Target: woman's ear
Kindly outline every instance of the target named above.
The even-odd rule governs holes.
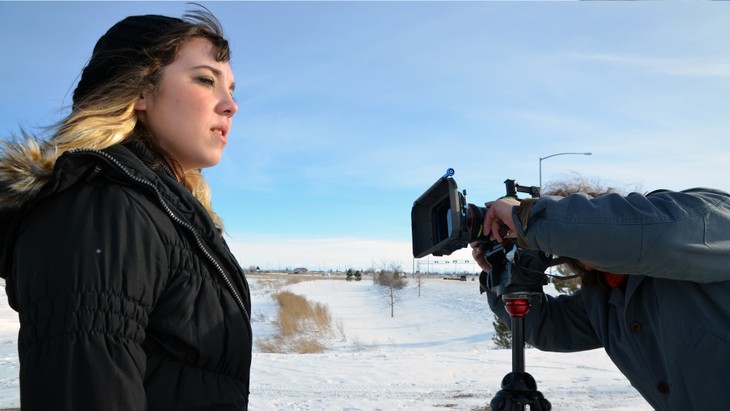
[[[134,110],[137,111],[146,111],[147,107],[147,99],[145,96],[146,93],[143,92],[140,96],[140,97],[137,101],[134,106]]]

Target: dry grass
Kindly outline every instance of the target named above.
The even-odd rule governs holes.
[[[287,336],[310,333],[321,334],[331,332],[331,316],[326,305],[319,303],[311,303],[303,297],[287,291],[277,293],[274,297],[280,308],[278,318],[278,322],[282,335]]]
[[[289,276],[259,276],[257,283],[257,288],[262,289],[267,289],[276,292],[283,289],[288,286],[304,281],[300,278]]]
[[[256,342],[256,345],[261,352],[272,353],[278,353],[285,354],[289,353],[306,354],[321,353],[325,351],[326,347],[321,341],[314,337],[309,337],[285,338],[279,335],[267,340],[260,340]]]
[[[298,353],[302,354],[323,352],[326,348],[321,339],[332,335],[333,329],[331,316],[328,307],[323,304],[310,302],[301,296],[287,291],[282,291],[273,295],[279,306],[279,311],[276,323],[279,329],[279,334],[267,340],[260,340],[256,342],[257,347],[261,352],[276,353]]]

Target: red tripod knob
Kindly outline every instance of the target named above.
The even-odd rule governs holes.
[[[511,317],[524,317],[529,311],[531,307],[530,304],[529,299],[519,298],[517,299],[509,299],[505,301],[505,310],[509,313]]]

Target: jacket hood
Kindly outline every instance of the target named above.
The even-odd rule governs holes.
[[[59,156],[55,155],[56,150],[45,149],[46,145],[33,141],[28,141],[24,144],[1,142],[3,150],[0,156],[0,277],[7,279],[12,268],[12,255],[18,230],[26,212],[34,209],[37,204],[49,196],[71,188],[78,183],[102,177],[114,182],[134,185],[139,191],[154,198],[169,215],[195,233],[206,243],[214,244],[217,249],[226,251],[219,230],[205,208],[190,191],[180,184],[166,167],[155,163],[155,156],[141,140],[131,139],[126,142],[102,150],[82,149],[69,151]]]
[[[37,196],[43,186],[50,180],[57,157],[57,151],[53,145],[37,141],[31,137],[26,137],[25,141],[4,141],[0,143],[0,212],[4,213],[21,207]]]
[[[50,179],[57,158],[55,149],[49,149],[50,145],[42,143],[30,137],[26,137],[25,141],[0,141],[0,277],[7,278],[12,262],[11,258],[15,235],[20,217],[21,210],[36,197]],[[8,293],[10,304],[14,305],[13,300]]]
[[[88,161],[66,161],[78,156],[60,155],[53,144],[37,140],[33,137],[26,136],[25,140],[0,141],[0,277],[5,278],[12,263],[11,255],[18,227],[26,211],[33,208],[34,204],[53,192],[63,189],[73,184],[85,175],[93,165]]]
[[[142,141],[133,138],[124,143],[101,150],[72,150],[57,156],[57,150],[50,144],[28,139],[23,143],[17,142],[1,142],[2,150],[0,154],[0,231],[0,261],[3,256],[1,250],[11,245],[15,226],[25,212],[47,196],[66,189],[83,179],[92,178],[94,174],[102,170],[114,179],[128,179],[133,182],[145,182],[144,189],[154,191],[164,202],[208,237],[214,236],[209,227],[215,227],[205,209],[193,195],[177,181],[168,169],[156,162],[154,155]]]

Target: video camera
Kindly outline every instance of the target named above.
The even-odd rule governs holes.
[[[550,256],[536,250],[523,250],[518,248],[514,241],[506,239],[502,244],[483,235],[483,222],[488,209],[466,202],[466,190],[459,192],[457,184],[453,177],[454,173],[453,168],[449,168],[446,173],[415,201],[411,211],[413,255],[416,259],[430,254],[436,256],[449,255],[456,250],[467,247],[471,243],[477,241],[485,254],[485,258],[492,268],[487,277],[485,286],[499,296],[516,292],[539,292],[542,286],[547,284],[547,279],[543,272],[549,265]],[[534,199],[540,196],[539,187],[518,185],[515,180],[505,180],[506,196],[517,199],[517,192],[530,194]]]
[[[543,291],[542,286],[547,284],[547,276],[543,273],[551,264],[553,257],[538,250],[522,249],[509,238],[500,243],[483,235],[483,221],[489,209],[467,203],[465,190],[461,194],[453,177],[454,170],[450,167],[445,174],[414,202],[411,214],[412,224],[413,256],[418,259],[430,254],[437,256],[449,255],[456,250],[467,247],[472,242],[479,242],[485,258],[491,267],[488,273],[481,273],[480,286],[493,292],[504,301],[504,309],[510,316],[510,327],[512,334],[512,371],[503,378],[500,390],[491,402],[489,409],[500,411],[530,410],[539,411],[550,411],[551,405],[537,389],[535,379],[525,371],[524,356],[525,337],[524,318],[530,309],[530,297]],[[533,198],[540,196],[539,187],[525,187],[516,184],[514,180],[505,180],[506,195],[517,199],[517,192],[529,193]]]

